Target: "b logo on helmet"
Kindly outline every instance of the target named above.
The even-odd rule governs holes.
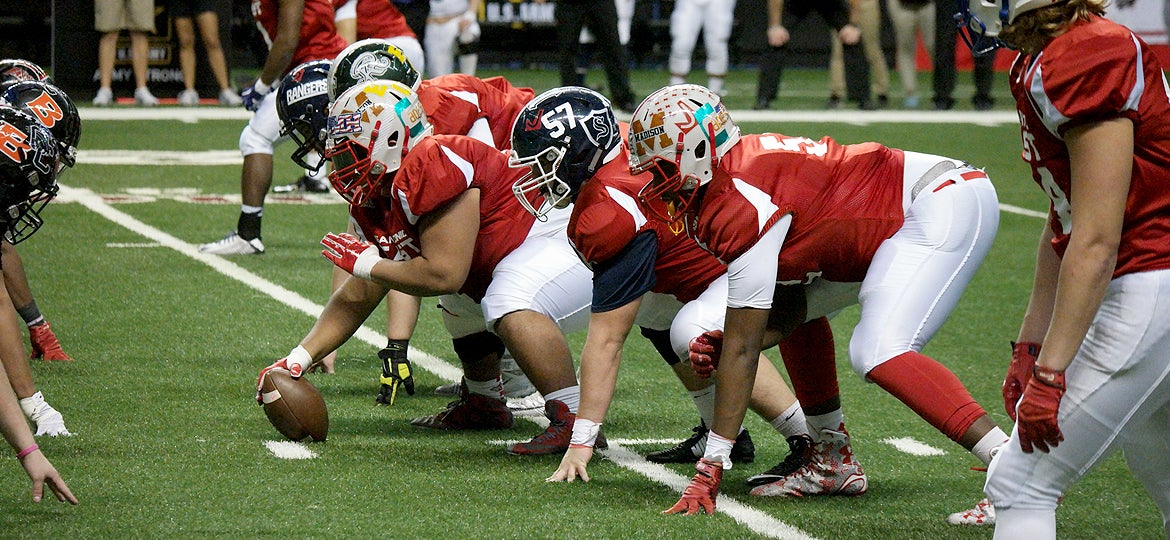
[[[59,104],[46,92],[42,92],[38,97],[26,103],[27,108],[34,113],[43,126],[50,128],[54,127],[56,123],[64,118],[64,114]]]
[[[31,148],[28,142],[28,135],[10,124],[6,123],[0,123],[0,154],[3,154],[14,162],[19,163],[22,161],[22,154],[27,152]]]

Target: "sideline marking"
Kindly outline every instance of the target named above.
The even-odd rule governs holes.
[[[317,454],[299,442],[287,441],[273,441],[271,440],[264,443],[266,448],[278,458],[291,460],[310,459],[316,458]]]
[[[120,226],[157,242],[209,266],[213,269],[254,289],[285,305],[315,318],[319,316],[324,307],[256,275],[219,256],[200,253],[195,245],[183,241],[114,208],[89,190],[61,185],[60,193]],[[721,493],[717,499],[718,511],[760,535],[783,540],[809,540],[813,538],[802,531],[761,511],[743,504]],[[690,479],[673,472],[660,465],[647,462],[641,456],[615,444],[602,452],[616,464],[639,473],[680,493],[686,488]],[[410,347],[409,352],[414,364],[447,381],[457,381],[462,375],[462,370],[426,352]],[[362,324],[353,336],[379,349],[385,341],[384,335]],[[269,441],[264,444],[272,451],[270,444],[279,441]],[[535,420],[548,420],[543,417]]]

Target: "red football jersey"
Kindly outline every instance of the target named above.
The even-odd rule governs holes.
[[[298,43],[288,70],[308,61],[335,58],[347,45],[344,39],[337,34],[334,22],[334,8],[331,0],[304,0],[303,18]],[[280,0],[252,0],[251,6],[254,19],[269,48],[277,33],[277,23]]]
[[[511,128],[520,111],[536,94],[528,87],[513,87],[503,76],[480,79],[473,76],[461,74],[450,74],[422,81],[418,94],[429,120],[435,128],[435,133],[456,134],[465,135],[478,118],[486,118],[497,148],[506,151],[511,149]]]
[[[725,266],[701,248],[680,229],[673,231],[666,225],[656,220],[647,219],[638,205],[638,193],[648,180],[648,175],[630,176],[627,150],[623,142],[619,156],[598,169],[592,178],[584,183],[574,205],[568,228],[569,239],[587,263],[594,265],[609,260],[625,249],[639,232],[653,230],[657,238],[657,250],[654,268],[656,283],[651,291],[671,295],[683,302],[689,302],[704,292],[710,283],[727,271]],[[623,124],[623,136],[626,130]]]
[[[723,262],[729,263],[750,249],[763,233],[787,213],[794,217],[779,254],[777,282],[806,283],[818,276],[836,282],[862,282],[877,247],[900,228],[904,220],[902,205],[904,153],[875,143],[840,145],[827,136],[819,141],[776,134],[746,135],[723,158],[696,211],[686,217],[687,232]]]
[[[1012,66],[1010,81],[1020,119],[1023,144],[1022,158],[1031,165],[1034,179],[1052,200],[1050,209],[1055,236],[1053,246],[1063,256],[1075,220],[1069,204],[1072,195],[1069,156],[1062,134],[1071,127],[1105,119],[1125,117],[1133,121],[1135,133],[1132,175],[1114,277],[1133,272],[1170,268],[1170,191],[1166,176],[1170,170],[1170,99],[1162,68],[1151,48],[1130,30],[1100,16],[1085,22],[1054,39],[1036,56],[1018,56]]]
[[[405,36],[416,38],[416,34],[410,29],[403,14],[392,4],[391,0],[358,0],[356,7],[356,29],[357,39],[401,37]],[[340,8],[346,4],[348,0],[333,0],[334,9]]]
[[[460,291],[478,301],[482,299],[497,263],[525,240],[535,218],[523,208],[513,194],[511,186],[526,171],[508,167],[506,156],[497,150],[470,137],[454,135],[435,135],[423,139],[404,156],[402,164],[395,176],[391,196],[378,199],[369,207],[351,207],[351,214],[367,240],[377,243],[384,257],[396,260],[407,260],[422,255],[418,226],[419,219],[450,202],[470,188],[480,189],[480,215],[479,230],[468,276]]]

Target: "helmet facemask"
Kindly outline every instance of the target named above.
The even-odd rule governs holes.
[[[531,172],[515,182],[512,188],[514,193],[526,210],[542,221],[547,220],[546,215],[554,209],[563,209],[573,202],[573,194],[569,184],[556,175],[565,157],[567,150],[565,145],[550,145],[534,156],[524,157],[519,156],[516,150],[512,151],[509,161],[510,167],[527,167]],[[543,199],[539,207],[534,207],[532,201],[535,195],[540,195]]]

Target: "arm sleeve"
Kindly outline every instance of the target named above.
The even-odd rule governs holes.
[[[771,309],[778,265],[777,263],[783,241],[790,226],[792,218],[791,214],[786,214],[774,225],[749,249],[728,264],[728,308],[746,308]]]
[[[629,244],[614,257],[602,263],[594,265],[593,296],[591,311],[595,313],[608,312],[625,305],[651,290],[656,282],[654,271],[657,249],[657,238],[653,231],[643,231],[635,236]]]

